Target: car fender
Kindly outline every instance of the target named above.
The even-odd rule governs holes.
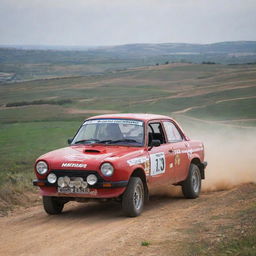
[[[139,177],[142,181],[144,186],[145,198],[147,201],[149,198],[149,191],[147,183],[147,178],[149,171],[147,172],[145,169],[145,165],[139,164],[141,165],[135,165],[132,172],[131,173],[130,178],[129,176],[129,181],[131,177]]]
[[[202,180],[203,179],[205,179],[205,169],[207,165],[207,162],[203,161],[203,159],[201,155],[202,154],[195,153],[191,155],[190,159],[190,163],[189,167],[190,169],[190,165],[193,164],[197,165],[199,167]],[[189,168],[188,170],[188,175],[189,173]]]

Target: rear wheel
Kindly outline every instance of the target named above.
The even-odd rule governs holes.
[[[139,177],[131,177],[126,190],[123,195],[122,200],[122,208],[127,217],[135,217],[141,214],[144,204],[144,198],[145,196],[143,183]]]
[[[43,196],[43,203],[44,209],[46,212],[46,213],[51,215],[60,214],[62,212],[64,205],[64,203],[60,201],[57,197],[45,196]]]
[[[190,199],[196,198],[199,196],[201,189],[201,176],[200,171],[197,165],[193,164],[191,164],[189,169],[189,173],[187,178],[182,184],[182,189],[183,195],[187,198],[192,198]]]

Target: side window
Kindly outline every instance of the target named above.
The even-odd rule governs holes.
[[[166,143],[164,134],[163,129],[161,123],[150,123],[148,126],[148,132],[149,140],[148,138],[149,144],[150,146],[152,141],[153,140],[160,140],[161,144],[162,144]]]
[[[164,126],[167,136],[168,142],[177,142],[182,141],[182,137],[180,133],[174,124],[170,122],[164,122]]]

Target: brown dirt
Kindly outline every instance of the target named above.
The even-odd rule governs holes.
[[[185,251],[187,241],[199,241],[203,238],[214,243],[226,237],[226,231],[220,231],[220,227],[232,225],[232,229],[239,229],[240,224],[234,216],[241,210],[255,203],[256,184],[247,184],[231,189],[233,190],[203,193],[200,198],[193,200],[187,200],[177,194],[171,197],[168,190],[164,195],[153,196],[146,206],[142,215],[136,218],[124,218],[119,204],[114,202],[101,204],[97,203],[91,203],[81,204],[71,203],[65,206],[64,213],[58,216],[49,216],[44,213],[41,206],[32,207],[19,212],[14,212],[9,216],[0,219],[0,255],[109,255],[113,256],[118,255],[187,255]],[[150,242],[149,246],[141,246],[142,241]]]
[[[184,113],[182,109],[181,112],[177,111],[178,112],[173,112],[174,115],[173,116],[175,115],[175,117],[181,117],[188,120],[194,121],[199,123],[216,125],[220,125],[221,127],[225,127],[225,126],[230,128],[253,129],[256,127],[254,126],[250,126],[242,124],[240,125],[233,124],[232,122],[241,121],[252,121],[255,119],[238,119],[222,120],[210,120],[202,119],[190,116],[184,115],[182,114]],[[184,112],[190,111],[185,109]],[[195,108],[193,107],[190,110]]]
[[[243,97],[233,98],[223,100],[219,100],[215,102],[217,103],[219,103],[233,101],[247,99],[252,99],[256,98],[256,96],[251,96],[247,97]]]
[[[208,105],[202,105],[198,106],[195,106],[183,109],[184,110],[181,110],[173,112],[173,114],[183,114],[195,109],[202,108],[206,107]],[[256,98],[256,96],[248,96],[250,97],[245,97],[233,98],[222,100],[215,101],[215,104],[219,104],[219,103],[232,101],[248,99],[252,99]],[[254,120],[252,119],[240,119],[243,120]],[[238,120],[233,120],[236,121]]]

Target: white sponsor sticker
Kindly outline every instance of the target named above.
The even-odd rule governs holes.
[[[134,158],[127,161],[128,165],[131,166],[138,164],[140,164],[145,163],[148,159],[149,161],[148,157],[136,157],[138,158]]]
[[[125,119],[99,119],[97,120],[89,120],[85,121],[83,125],[88,124],[117,124],[132,125],[143,126],[143,122],[141,121]]]
[[[62,163],[61,167],[66,167],[81,168],[86,168],[87,166],[87,164],[73,163]]]
[[[175,149],[174,152],[175,156],[177,154],[184,153],[183,151],[182,153],[180,149]]]
[[[151,176],[152,174],[152,176],[164,173],[165,171],[166,165],[165,160],[165,156],[164,152],[158,152],[160,153],[150,154]]]
[[[203,150],[203,147],[199,147],[201,148],[188,149],[184,150],[176,149],[174,151],[175,156],[177,154],[186,153],[191,154],[195,152],[198,152]]]

